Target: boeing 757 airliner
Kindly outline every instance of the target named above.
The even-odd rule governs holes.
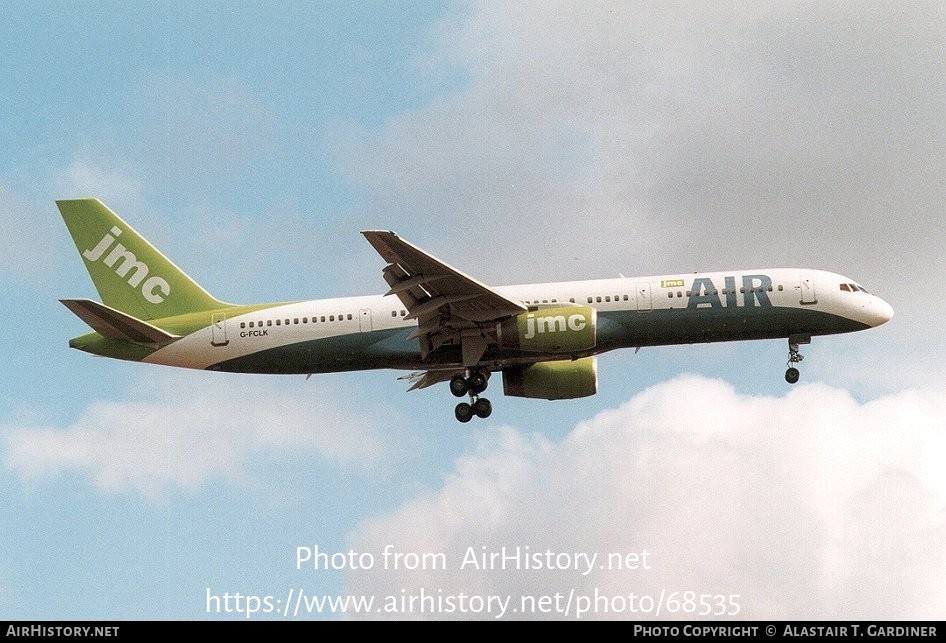
[[[848,277],[815,269],[762,269],[491,287],[444,263],[390,231],[362,231],[386,264],[381,273],[389,288],[385,294],[294,302],[239,305],[224,303],[209,294],[96,198],[57,201],[60,211],[103,302],[70,298],[61,301],[95,331],[70,340],[69,346],[100,356],[196,369],[248,373],[307,374],[374,369],[405,369],[412,390],[447,381],[452,395],[469,399],[456,405],[455,417],[462,422],[490,416],[493,405],[482,395],[492,373],[501,373],[505,395],[546,399],[573,399],[597,393],[596,355],[615,349],[677,344],[787,338],[789,353],[785,380],[798,382],[799,347],[814,336],[858,331],[883,324],[894,316],[891,306]]]

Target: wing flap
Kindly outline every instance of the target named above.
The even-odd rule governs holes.
[[[407,380],[413,384],[407,391],[412,391],[425,388],[443,382],[448,381],[455,376],[464,374],[464,370],[452,369],[448,370],[432,370],[421,372],[413,372],[397,378],[400,380]]]

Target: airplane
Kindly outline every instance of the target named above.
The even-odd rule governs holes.
[[[98,356],[211,371],[302,375],[375,369],[405,370],[412,391],[446,381],[453,396],[469,399],[455,405],[455,418],[461,422],[490,416],[493,404],[482,395],[492,374],[500,373],[506,396],[555,400],[580,398],[597,393],[597,355],[616,349],[744,340],[788,339],[787,383],[799,381],[800,346],[816,336],[860,331],[886,323],[895,313],[889,304],[848,277],[817,269],[758,269],[491,287],[448,265],[390,231],[368,230],[361,233],[386,263],[381,273],[389,288],[386,294],[250,305],[227,304],[213,297],[97,199],[57,200],[57,205],[102,301],[63,298],[62,303],[94,330],[69,341],[69,346]]]

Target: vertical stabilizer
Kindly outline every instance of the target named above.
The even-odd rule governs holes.
[[[151,320],[189,313],[224,308],[228,305],[215,299],[126,223],[96,198],[57,201],[57,205],[104,305],[141,320]]]

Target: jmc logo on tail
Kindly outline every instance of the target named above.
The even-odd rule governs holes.
[[[115,243],[122,230],[114,225],[109,232],[105,234],[95,247],[85,250],[82,254],[86,259],[92,262],[101,260],[107,266],[114,269],[116,275],[126,280],[128,284],[134,288],[140,287],[142,296],[149,302],[153,304],[161,304],[170,293],[170,284],[163,278],[159,276],[148,277],[150,270],[148,265],[140,260],[121,243]],[[111,251],[106,256],[105,253],[111,247]]]

